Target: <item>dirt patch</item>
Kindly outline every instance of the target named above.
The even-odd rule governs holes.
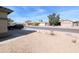
[[[1,44],[0,45],[0,52],[21,52],[19,53],[23,52],[27,52],[32,53],[39,52],[37,53],[42,52],[46,52],[44,53],[49,52],[79,52],[79,40],[77,40],[76,44],[74,40],[74,43],[72,43],[73,37],[72,37],[68,35],[65,34],[70,34],[72,33],[62,32],[58,32],[54,31],[53,33],[56,35],[52,36],[54,35],[51,35],[44,33],[35,32],[27,35],[21,36],[19,38],[15,38],[18,40],[11,41]],[[79,36],[79,34],[71,34],[74,35]]]

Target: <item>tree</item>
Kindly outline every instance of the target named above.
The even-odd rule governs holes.
[[[8,22],[14,22],[12,19],[8,18]]]
[[[13,22],[15,21],[9,18],[8,19],[8,25],[12,25],[16,23]]]
[[[49,20],[49,24],[52,25],[56,26],[60,24],[59,23],[60,15],[55,13],[52,14],[48,16]]]

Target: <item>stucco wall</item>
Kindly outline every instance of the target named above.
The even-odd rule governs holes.
[[[61,24],[61,26],[68,27],[69,27],[73,26],[73,22],[71,21],[62,21]]]
[[[8,31],[7,28],[7,20],[0,19],[0,33],[4,33]]]
[[[39,26],[45,26],[45,23],[40,23]]]
[[[7,18],[7,13],[1,12],[0,13],[0,18]]]

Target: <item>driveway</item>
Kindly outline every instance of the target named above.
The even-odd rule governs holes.
[[[0,38],[0,42],[12,39],[13,38],[14,38],[26,35],[30,34],[36,31],[34,30],[26,30],[22,29],[24,30],[12,30],[8,31],[7,35],[8,33],[8,36]]]

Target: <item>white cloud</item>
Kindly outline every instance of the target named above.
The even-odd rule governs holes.
[[[30,17],[29,19],[36,21],[43,20],[44,21],[48,21],[47,15],[49,14],[43,14],[45,15],[41,15]]]
[[[11,18],[15,20],[15,22],[19,23],[23,23],[27,20],[37,21],[41,20],[46,21],[48,21],[47,15],[39,15],[39,16],[27,17],[28,18],[24,17],[19,17]]]
[[[59,13],[61,14],[72,14],[70,15],[75,14],[79,14],[79,10],[69,10],[65,11]]]
[[[31,14],[35,15],[39,15],[42,14],[47,13],[47,11],[43,9],[40,8],[38,9],[37,10],[30,13],[29,14],[33,15]]]
[[[38,13],[37,14],[39,13],[43,13],[47,11],[43,9],[39,9],[34,13]]]
[[[15,22],[20,23],[24,23],[27,19],[24,17],[16,17],[11,19],[15,20]]]
[[[62,19],[66,19],[73,20],[78,20],[79,19],[78,14],[79,16],[79,10],[69,10],[60,12],[59,13]]]

